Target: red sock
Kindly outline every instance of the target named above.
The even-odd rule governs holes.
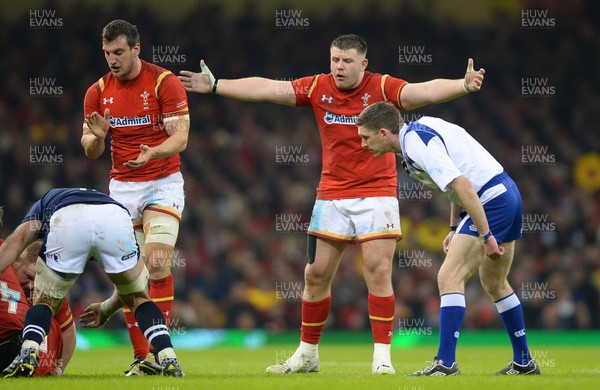
[[[368,310],[374,339],[374,343],[391,344],[391,340],[393,332],[393,324],[395,309],[395,298],[393,294],[387,297],[381,297],[373,295],[369,293],[368,298]]]
[[[131,342],[133,347],[134,353],[134,358],[141,357],[145,359],[149,351],[148,342],[141,331],[139,327],[136,319],[133,312],[127,307],[123,307],[123,310]]]
[[[329,296],[320,302],[308,302],[302,299],[302,314],[301,337],[301,341],[312,344],[318,344],[328,315],[331,307],[331,296]]]
[[[150,284],[149,295],[162,312],[165,318],[167,327],[170,327],[170,319],[172,311],[174,296],[174,286],[172,274],[170,274],[162,279],[154,280],[150,279]]]

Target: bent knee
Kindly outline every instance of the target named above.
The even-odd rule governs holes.
[[[487,276],[480,276],[481,284],[484,289],[486,293],[492,297],[496,297],[500,295],[505,291],[511,288],[506,278],[498,279]]]

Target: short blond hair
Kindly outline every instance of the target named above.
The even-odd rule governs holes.
[[[33,263],[37,261],[38,256],[42,246],[42,240],[38,239],[26,247],[23,251],[20,256],[20,260],[23,262]]]

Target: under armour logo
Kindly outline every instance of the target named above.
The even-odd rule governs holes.
[[[113,97],[108,97],[110,98],[103,98],[103,104],[107,105],[105,104],[108,104],[106,103],[113,104]]]
[[[180,207],[178,204],[174,203],[172,205],[173,209],[174,208],[178,210],[179,210],[179,206]]]
[[[387,224],[386,227],[388,229],[392,228],[393,229],[394,228],[394,224]]]
[[[328,97],[324,94],[323,93],[321,101],[327,101],[328,103],[332,103],[333,99],[332,97]]]

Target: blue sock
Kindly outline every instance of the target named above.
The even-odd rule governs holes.
[[[466,307],[464,294],[456,293],[449,293],[441,296],[440,313],[440,341],[437,355],[437,359],[441,359],[446,367],[450,367],[456,360],[456,348],[460,329],[465,315]]]
[[[139,305],[136,309],[134,314],[140,329],[148,341],[153,347],[152,351],[156,354],[166,348],[172,348],[172,345],[165,319],[162,312],[153,301],[148,301]]]
[[[53,313],[47,305],[37,304],[29,308],[26,314],[22,336],[23,341],[30,340],[35,342],[40,345],[50,330]]]
[[[514,292],[512,294],[495,302],[498,311],[501,317],[507,332],[510,338],[513,349],[513,359],[515,363],[522,365],[527,365],[531,359],[530,353],[528,348],[525,331],[524,317],[522,307],[518,298]]]

